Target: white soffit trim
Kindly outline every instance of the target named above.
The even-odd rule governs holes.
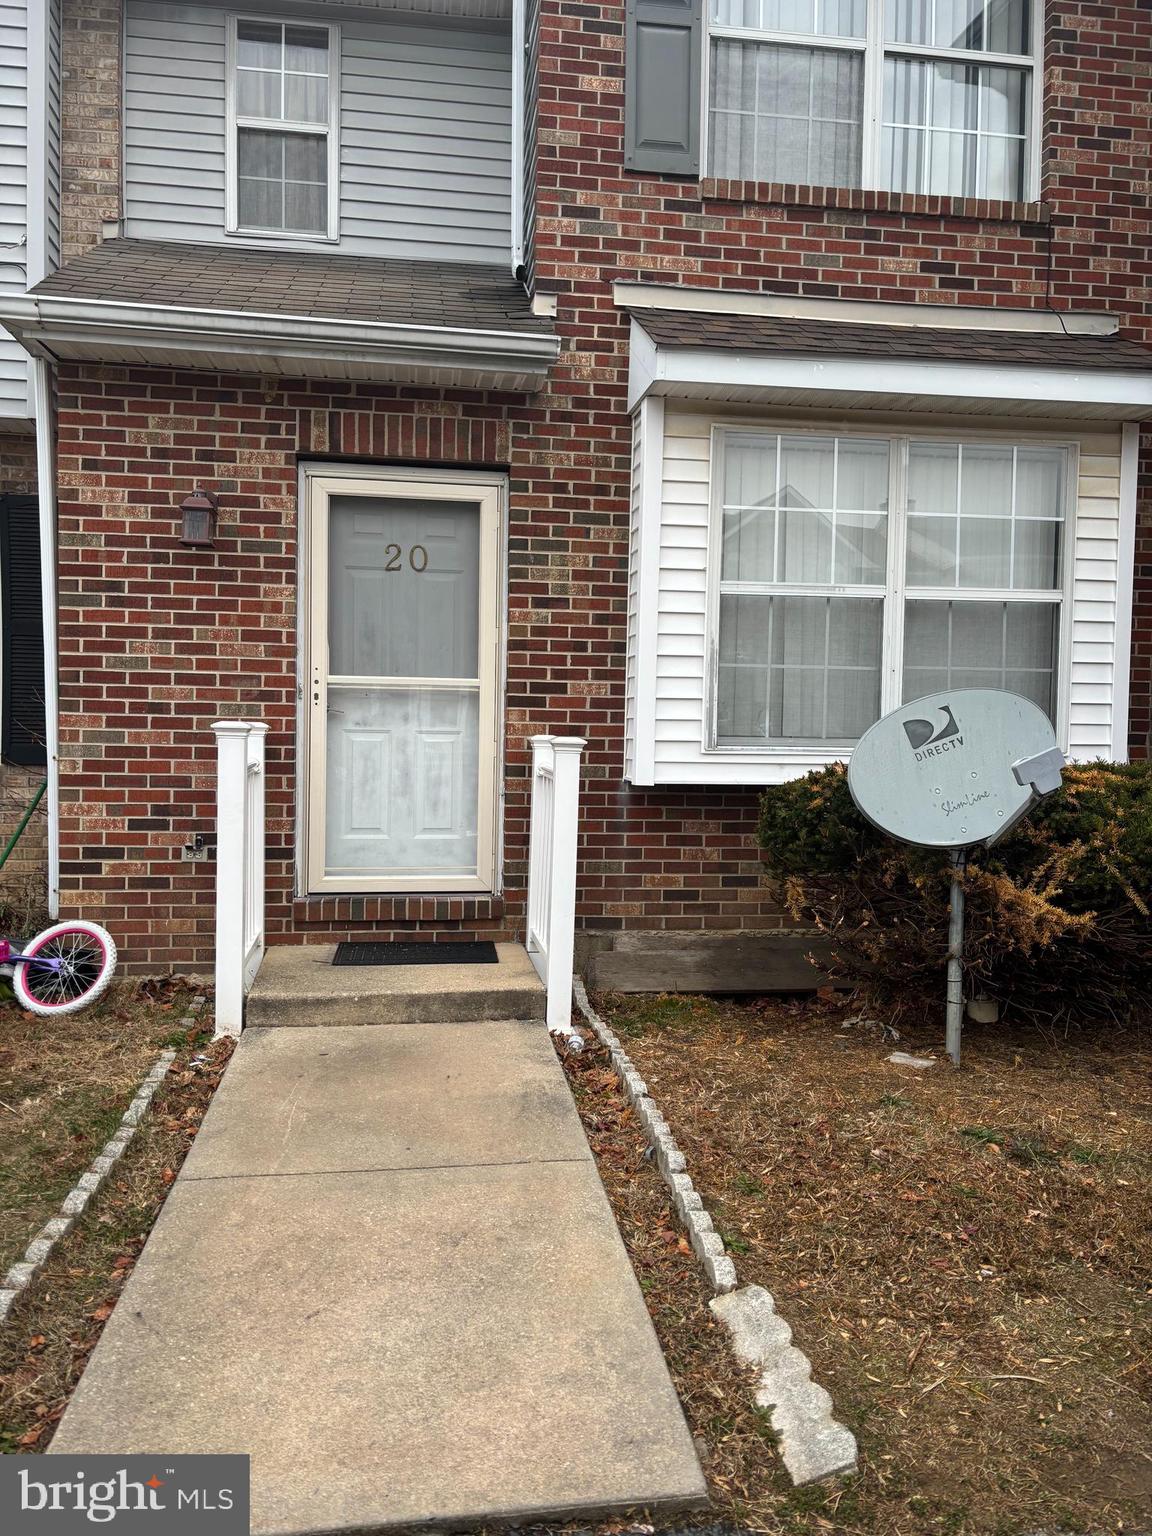
[[[679,312],[739,314],[862,324],[905,325],[934,329],[949,328],[1099,336],[1117,334],[1118,317],[1105,313],[1008,310],[977,306],[935,305],[842,299],[826,299],[621,281],[613,282],[613,303],[621,308],[670,310]]]
[[[630,338],[629,410],[651,393],[669,398],[876,410],[978,412],[989,409],[1050,417],[1082,416],[1116,421],[1152,417],[1152,371],[1072,370],[1031,366],[827,355],[789,355],[775,352],[657,346],[634,318]]]
[[[204,369],[218,357],[220,367],[259,366],[262,361],[277,362],[276,372],[306,375],[312,365],[337,365],[336,373],[326,366],[320,376],[399,378],[410,370],[420,375],[450,374],[454,380],[485,379],[485,387],[538,388],[559,353],[559,339],[552,334],[338,320],[312,317],[142,305],[29,294],[0,301],[3,322],[33,354],[54,359],[85,357],[159,364],[171,362]]]

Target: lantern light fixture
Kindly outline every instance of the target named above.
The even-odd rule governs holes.
[[[215,548],[218,500],[216,494],[197,487],[192,494],[185,497],[180,504],[182,516],[180,542],[184,547],[199,548]]]

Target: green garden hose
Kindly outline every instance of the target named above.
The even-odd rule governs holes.
[[[24,814],[19,824],[0,857],[0,869],[3,868],[23,833],[32,815],[46,792],[47,781],[43,781]]]

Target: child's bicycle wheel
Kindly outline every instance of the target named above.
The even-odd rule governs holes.
[[[52,1016],[76,1012],[98,999],[110,983],[116,966],[117,952],[113,939],[101,926],[85,920],[72,920],[55,924],[40,934],[24,948],[23,953],[28,958],[15,964],[13,982],[17,997],[23,1007],[38,1015]]]

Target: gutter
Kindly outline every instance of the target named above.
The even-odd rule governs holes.
[[[285,343],[300,356],[356,355],[416,366],[545,373],[559,356],[560,340],[553,333],[422,325],[171,306],[156,307],[138,303],[31,294],[0,299],[0,321],[32,351],[48,355],[53,338],[78,341],[120,338],[149,347],[235,343],[246,349],[270,351]]]
[[[56,576],[56,501],[52,372],[47,360],[36,356],[30,362],[35,423],[43,625],[47,775],[48,911],[53,920],[60,914],[60,850],[58,634]]]

